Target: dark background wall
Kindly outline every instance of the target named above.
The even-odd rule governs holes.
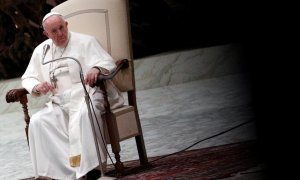
[[[233,6],[227,3],[213,2],[194,0],[129,0],[131,23],[133,55],[135,59],[163,52],[218,45],[244,41],[245,33],[245,29],[249,27],[249,21],[246,16],[248,6],[236,4]],[[0,0],[0,80],[18,77],[22,75],[29,61],[32,52],[35,47],[46,38],[42,34],[40,23],[44,15],[51,10],[52,7],[65,1],[66,0]]]
[[[200,47],[204,47],[222,44],[239,41],[240,39],[239,34],[243,27],[242,23],[244,19],[237,20],[237,18],[243,18],[242,13],[244,9],[225,6],[218,2],[216,3],[207,3],[206,1],[192,0],[153,0],[149,1],[141,0],[130,0],[131,26],[132,26],[133,44],[134,56],[139,57],[166,51],[181,49]]]

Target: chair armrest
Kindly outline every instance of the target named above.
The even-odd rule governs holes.
[[[121,69],[125,69],[129,67],[129,64],[128,59],[123,59],[116,62],[116,64],[117,66],[115,70],[108,74],[104,75],[105,74],[100,74],[98,77],[96,84],[96,86],[99,86],[100,82],[104,80],[112,79]]]
[[[20,102],[22,105],[22,107],[24,115],[24,120],[26,124],[25,130],[27,139],[27,143],[29,143],[28,138],[28,130],[30,121],[30,117],[28,112],[27,103],[28,103],[27,94],[29,94],[29,92],[24,88],[19,88],[17,89],[12,89],[7,92],[6,97],[6,102],[9,103]]]
[[[16,89],[12,89],[7,92],[6,97],[6,101],[7,103],[16,102],[20,102],[22,104],[27,103],[27,98],[23,98],[26,97],[28,93],[29,94],[27,90],[24,88],[20,88]]]

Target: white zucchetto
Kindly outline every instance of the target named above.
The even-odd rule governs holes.
[[[56,15],[61,16],[63,15],[57,12],[50,12],[48,13],[44,16],[44,17],[42,21],[42,23],[48,18],[53,15]]]

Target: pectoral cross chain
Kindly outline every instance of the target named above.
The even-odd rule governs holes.
[[[57,83],[58,79],[54,76],[54,73],[50,73],[52,74],[50,79],[52,84],[54,87],[55,89],[57,87]]]

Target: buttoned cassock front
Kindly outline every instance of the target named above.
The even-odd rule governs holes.
[[[29,128],[29,139],[31,156],[34,167],[35,177],[44,176],[59,179],[73,179],[78,178],[84,175],[89,171],[99,165],[95,147],[87,109],[84,97],[84,90],[80,78],[80,69],[77,63],[73,60],[69,59],[65,59],[42,65],[43,48],[47,43],[50,47],[45,56],[44,62],[60,57],[72,57],[80,61],[84,75],[93,67],[100,67],[112,72],[116,67],[114,61],[110,55],[105,51],[94,37],[73,32],[69,32],[70,39],[65,49],[59,54],[55,54],[56,48],[51,39],[45,41],[35,48],[28,66],[22,77],[22,85],[34,96],[39,96],[31,92],[34,86],[42,82],[46,81],[50,82],[50,78],[49,71],[54,69],[58,80],[57,87],[49,97],[49,102],[40,110],[31,117],[31,122]],[[102,122],[100,113],[104,113],[102,92],[98,87],[93,88],[86,86],[94,106],[98,121],[103,130]],[[124,100],[119,90],[115,87],[111,81],[108,81],[107,86],[108,92],[108,96],[112,109],[124,105]],[[106,162],[106,152],[105,148],[106,144],[100,143],[101,158],[104,163]]]

